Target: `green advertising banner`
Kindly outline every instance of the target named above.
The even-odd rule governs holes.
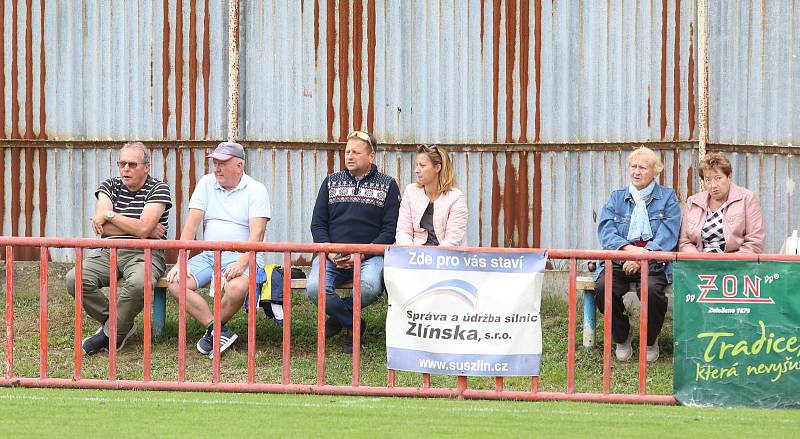
[[[800,324],[800,263],[784,262],[730,261],[680,261],[674,264],[674,320],[675,344],[674,367],[674,395],[682,404],[697,405],[776,407],[800,407],[800,340],[798,336]]]

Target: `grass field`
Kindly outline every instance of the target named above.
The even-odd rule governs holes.
[[[800,425],[800,412],[787,410],[726,409],[569,403],[493,401],[460,401],[445,399],[413,399],[292,395],[155,392],[0,388],[0,405],[3,409],[0,437],[40,437],[52,434],[62,437],[136,436],[190,437],[250,435],[332,437],[406,437],[456,435],[464,436],[553,437],[640,437],[651,433],[663,437],[721,437],[762,436],[794,437]],[[560,299],[543,299],[542,312],[544,347],[539,390],[560,391],[566,390],[567,306]],[[16,286],[14,376],[37,377],[39,368],[38,288],[35,283],[19,282]],[[73,303],[58,278],[50,280],[48,368],[50,377],[70,378],[72,374]],[[292,383],[313,384],[316,379],[316,308],[301,295],[295,298],[292,355]],[[381,386],[386,384],[385,322],[386,299],[364,311],[369,328],[362,356],[362,385]],[[279,383],[281,375],[281,327],[259,315],[257,330],[257,382]],[[176,303],[169,299],[166,332],[153,343],[153,380],[175,380],[177,373],[177,330]],[[590,351],[576,346],[576,388],[578,392],[600,392],[602,375],[602,343]],[[648,367],[648,393],[670,395],[672,384],[672,332],[669,320],[661,337],[662,359]],[[190,381],[211,381],[211,361],[195,352],[194,344],[204,329],[190,319],[188,324],[186,377]],[[142,380],[143,371],[141,328],[118,357],[118,379]],[[339,336],[328,345],[326,383],[348,385],[351,379],[351,358],[342,353]],[[246,343],[242,339],[222,357],[222,382],[246,381]],[[613,393],[635,393],[638,387],[637,363],[613,363]],[[85,378],[106,378],[109,368],[106,354],[83,358]],[[398,373],[398,385],[416,387],[422,383],[419,374]],[[494,389],[494,378],[469,378],[470,388]],[[530,378],[507,378],[507,389],[528,390]],[[246,316],[241,312],[229,325],[243,337],[246,333]],[[455,387],[455,377],[433,376],[433,387]],[[84,316],[83,334],[94,332],[97,324]],[[582,339],[580,316],[576,344]],[[5,332],[0,333],[0,344],[4,343]]]
[[[3,411],[3,420],[0,424],[0,436],[9,438],[42,437],[364,437],[637,437],[650,436],[664,438],[796,437],[800,423],[800,411],[785,410],[730,409],[597,404],[562,402],[459,401],[446,399],[415,399],[286,395],[74,390],[0,388],[0,405]]]

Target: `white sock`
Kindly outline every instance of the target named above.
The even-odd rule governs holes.
[[[283,306],[281,304],[270,302],[271,309],[274,315],[276,320],[283,320],[284,318]]]

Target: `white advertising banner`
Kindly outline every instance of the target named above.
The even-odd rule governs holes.
[[[388,247],[385,254],[384,274],[389,300],[386,326],[388,369],[438,374],[477,376],[538,376],[542,349],[540,310],[542,284],[547,254],[543,252],[469,252],[431,248],[402,248]]]

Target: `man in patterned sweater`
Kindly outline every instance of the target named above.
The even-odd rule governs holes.
[[[395,179],[378,171],[374,163],[376,142],[372,136],[362,131],[355,131],[349,135],[344,153],[346,169],[327,176],[321,185],[312,215],[311,230],[314,242],[321,243],[394,244],[400,198],[400,192]],[[331,338],[346,328],[348,333],[343,348],[346,353],[352,353],[352,334],[353,308],[352,297],[342,298],[336,294],[336,287],[353,279],[354,254],[329,254],[325,265],[326,277],[326,337]],[[380,299],[383,289],[383,256],[363,256],[361,266],[361,305],[365,307]],[[319,257],[314,258],[307,285],[307,295],[315,304],[318,299],[318,283]],[[366,327],[363,318],[361,322],[362,337]]]
[[[118,164],[120,176],[106,179],[95,192],[97,203],[95,213],[90,219],[91,227],[95,233],[106,239],[165,239],[168,226],[168,212],[172,205],[170,189],[166,184],[149,176],[150,164],[150,151],[140,142],[130,142],[122,147]],[[83,309],[102,325],[95,334],[83,339],[83,352],[89,356],[109,348],[109,301],[100,289],[109,286],[110,262],[110,250],[105,248],[87,250],[83,260],[82,283]],[[116,275],[119,279],[117,286],[116,341],[118,351],[135,331],[134,319],[142,311],[144,283],[144,249],[118,249]],[[156,283],[166,270],[163,250],[152,250],[152,285]],[[75,296],[75,272],[74,268],[66,275],[66,286],[70,295]]]

